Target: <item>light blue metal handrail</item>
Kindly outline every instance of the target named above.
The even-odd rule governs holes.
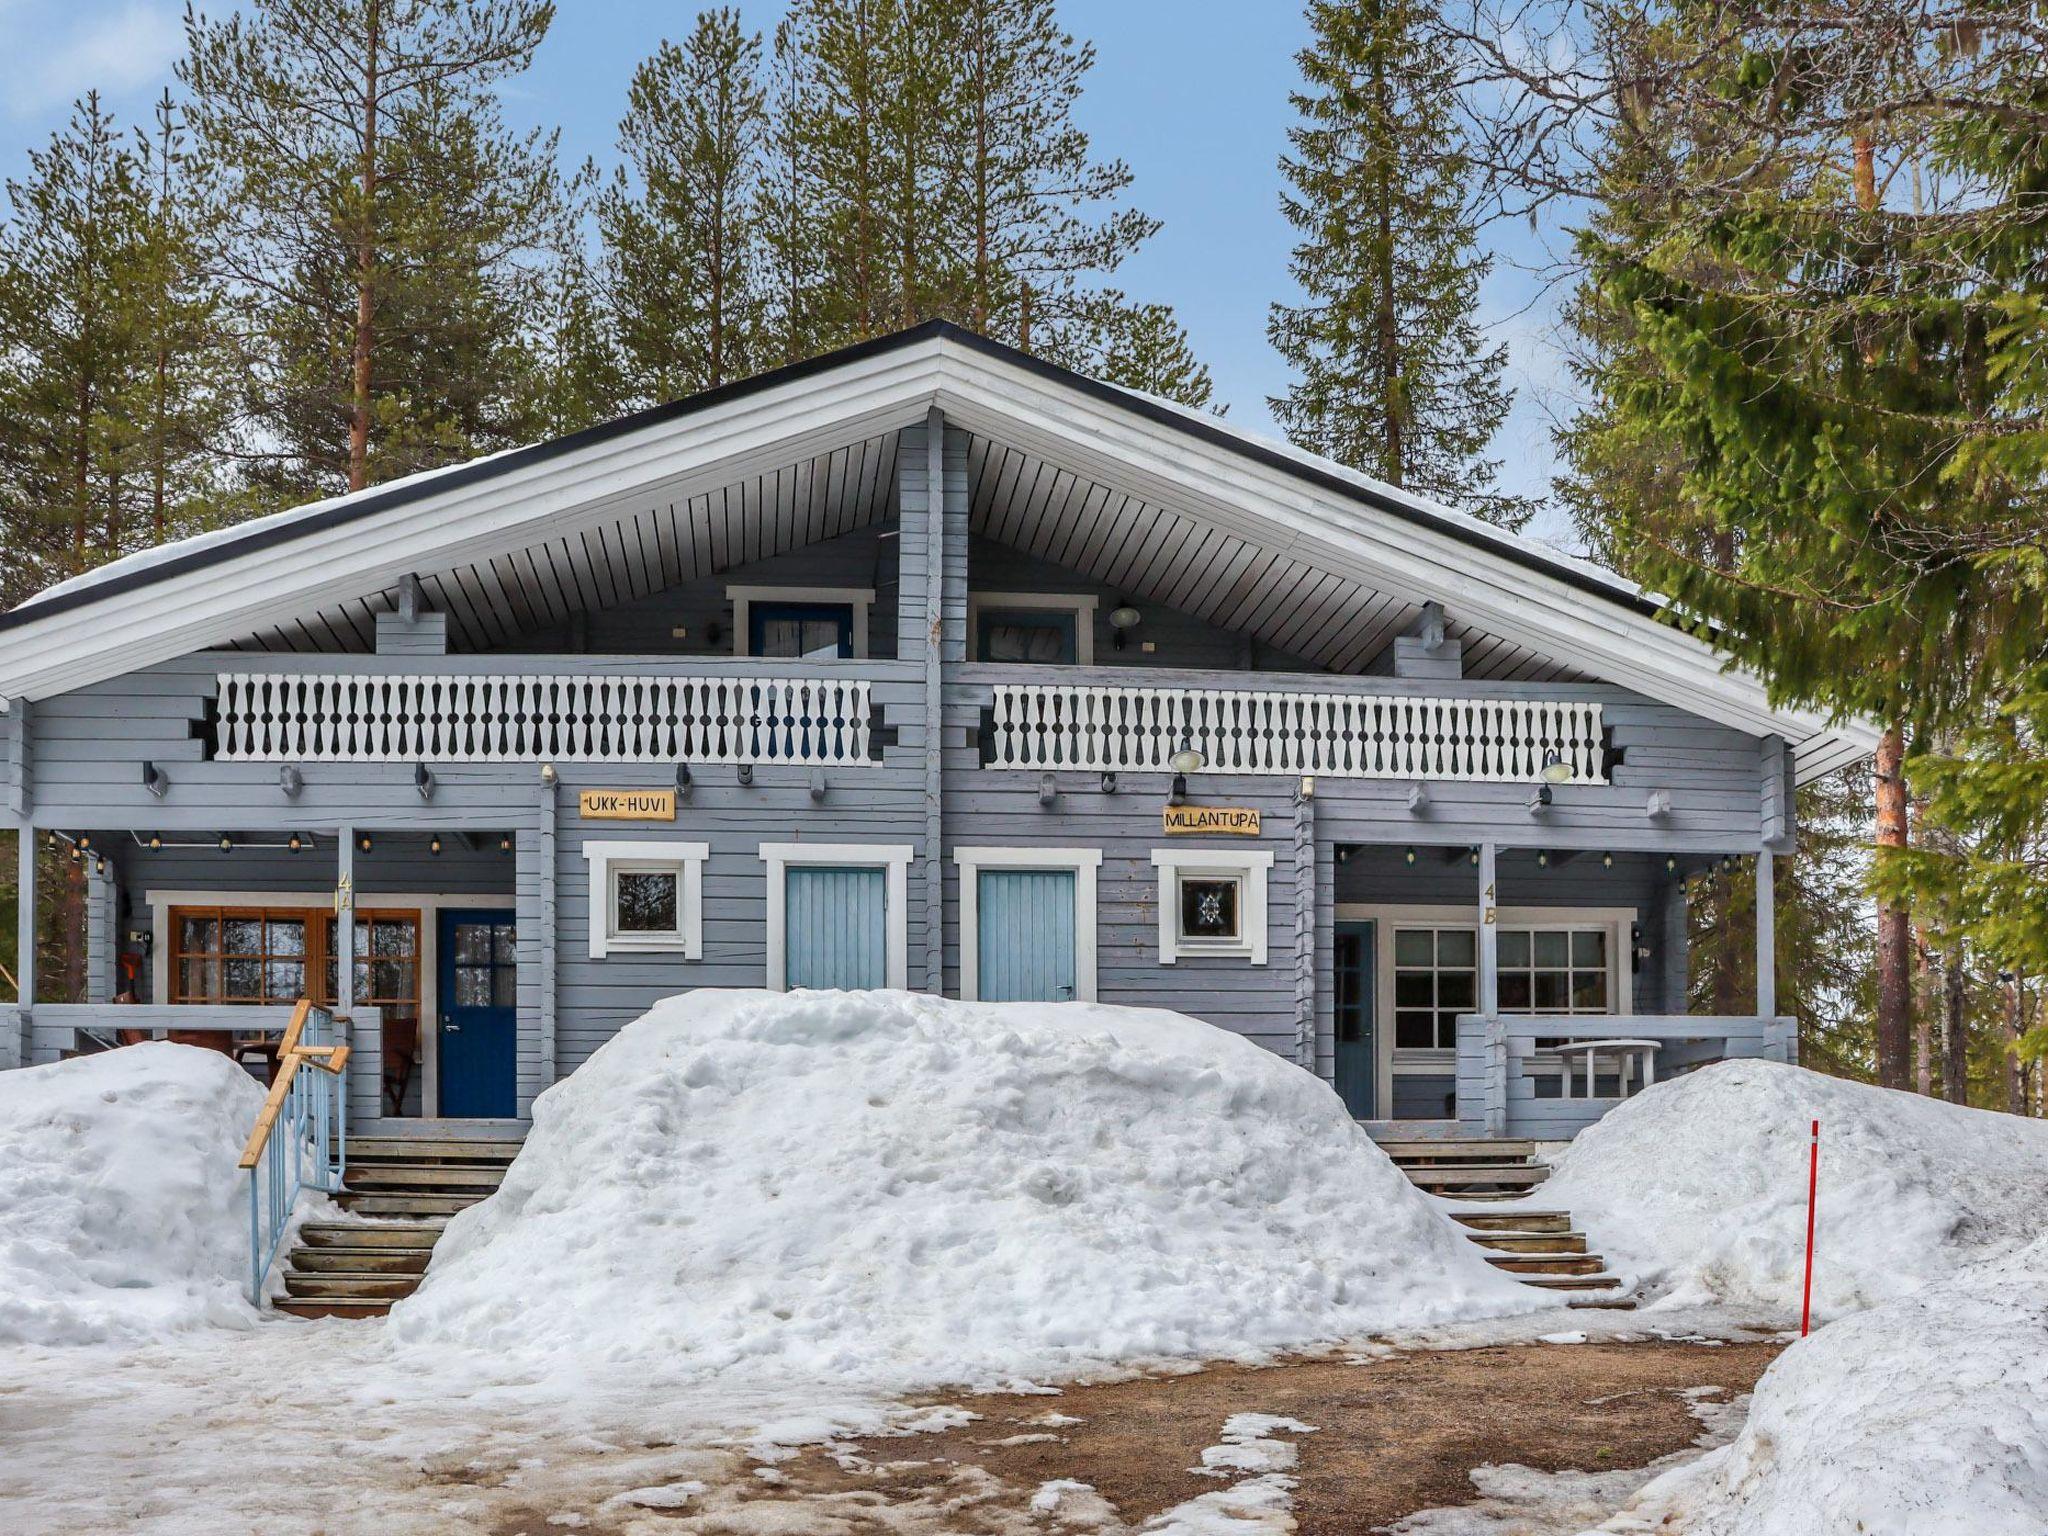
[[[284,1036],[270,1093],[239,1162],[249,1175],[250,1247],[250,1299],[261,1305],[265,1280],[286,1232],[300,1193],[308,1187],[330,1194],[339,1190],[346,1157],[346,1066],[351,1048],[343,1038],[346,1024],[327,1009],[302,999]]]

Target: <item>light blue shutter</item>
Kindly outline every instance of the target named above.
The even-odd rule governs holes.
[[[978,900],[979,997],[991,1001],[1070,1001],[1075,999],[1075,874],[1070,870],[984,870],[979,875]]]
[[[847,989],[879,988],[886,984],[886,877],[884,869],[792,866],[786,869],[785,933],[786,983],[790,988]]]

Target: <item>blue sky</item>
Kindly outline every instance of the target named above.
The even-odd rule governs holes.
[[[1235,422],[1271,431],[1267,397],[1285,388],[1286,371],[1264,337],[1267,304],[1290,291],[1285,268],[1292,234],[1278,210],[1278,157],[1290,118],[1286,94],[1297,78],[1292,58],[1308,37],[1298,6],[1282,0],[1059,0],[1063,23],[1098,46],[1098,61],[1079,112],[1099,151],[1124,157],[1135,173],[1133,202],[1164,220],[1164,229],[1119,276],[1129,292],[1175,305]],[[0,0],[0,175],[19,176],[29,147],[47,138],[77,95],[95,84],[123,120],[142,121],[182,47],[179,0]],[[507,92],[512,117],[561,127],[566,155],[610,164],[616,123],[632,69],[665,37],[684,34],[698,7],[633,0],[561,0],[558,19],[532,70]],[[1502,259],[1482,295],[1482,322],[1510,344],[1516,407],[1495,445],[1511,489],[1545,495],[1554,463],[1548,422],[1566,406],[1559,357],[1551,339],[1555,296],[1515,263],[1540,255],[1526,226],[1489,232]],[[741,0],[748,23],[766,29],[781,14],[781,4]],[[1569,543],[1569,524],[1546,510],[1531,531]]]

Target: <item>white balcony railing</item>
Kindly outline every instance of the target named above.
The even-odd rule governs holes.
[[[227,761],[403,761],[436,762],[560,761],[830,764],[868,760],[871,746],[871,683],[849,678],[473,674],[237,673],[219,674],[217,759]]]
[[[993,765],[997,768],[1167,772],[1174,752],[1188,745],[1202,753],[1210,772],[1367,778],[1535,782],[1554,753],[1577,782],[1605,782],[1601,705],[1591,702],[1109,686],[1008,684],[994,687]]]

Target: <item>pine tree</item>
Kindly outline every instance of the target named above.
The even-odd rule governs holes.
[[[1315,41],[1298,55],[1304,85],[1289,97],[1302,120],[1290,130],[1281,208],[1302,237],[1290,264],[1304,301],[1273,306],[1268,333],[1297,378],[1271,405],[1293,441],[1389,482],[1511,528],[1525,524],[1533,507],[1496,489],[1500,462],[1483,456],[1512,403],[1503,379],[1507,347],[1487,345],[1472,315],[1491,259],[1479,253],[1467,206],[1469,172],[1453,117],[1453,60],[1432,38],[1430,0],[1313,0],[1307,9]]]
[[[144,290],[151,254],[151,203],[143,159],[90,92],[45,148],[31,152],[28,179],[7,182],[9,217],[0,238],[0,404],[0,515],[10,558],[0,565],[0,589],[9,605],[43,586],[125,552],[134,536],[134,514],[148,496],[144,457],[153,348]]]
[[[202,163],[210,174],[209,214],[247,321],[254,416],[279,453],[268,479],[281,500],[366,484],[515,440],[519,334],[543,281],[544,255],[561,247],[563,198],[552,135],[511,133],[502,125],[494,85],[526,67],[554,16],[548,0],[269,0],[220,21],[188,12],[185,80]]]
[[[735,10],[703,12],[686,45],[666,43],[635,71],[618,144],[627,161],[597,203],[611,309],[633,398],[648,403],[672,399],[742,376],[758,367],[763,352],[764,306],[759,205],[766,123],[760,36],[743,33]]]

